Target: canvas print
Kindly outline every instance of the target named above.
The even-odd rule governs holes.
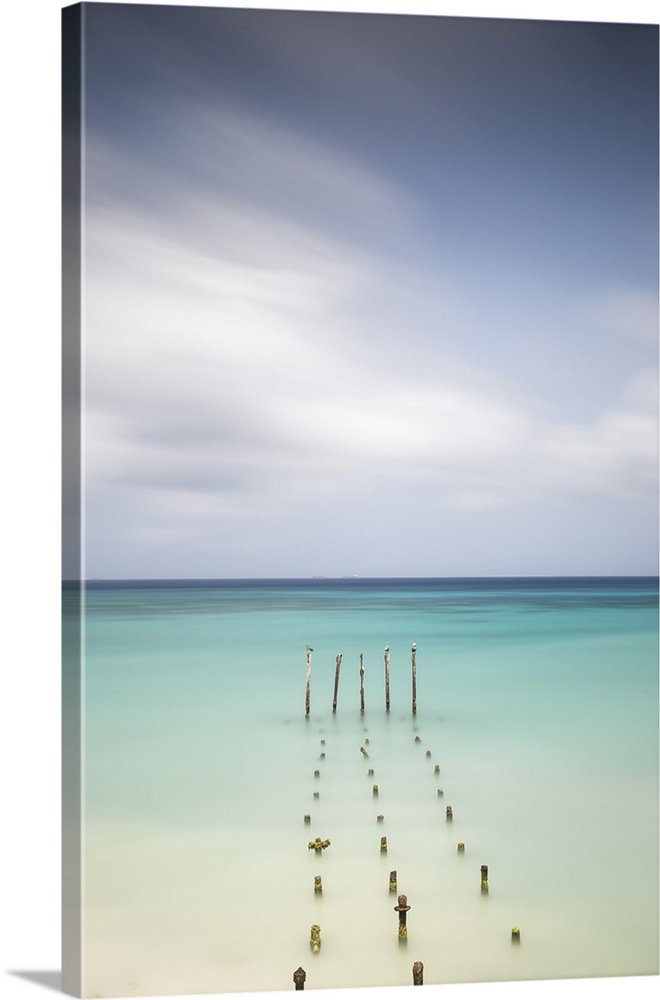
[[[64,984],[69,993],[96,998],[651,976],[658,974],[658,25],[83,2],[63,10],[64,260]]]

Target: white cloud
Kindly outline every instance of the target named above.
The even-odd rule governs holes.
[[[136,211],[116,192],[90,204],[86,230],[86,466],[90,508],[106,512],[111,495],[125,541],[212,537],[327,497],[341,499],[359,490],[427,490],[437,508],[468,510],[547,503],[552,497],[570,498],[576,494],[654,500],[657,487],[656,372],[644,370],[617,399],[586,422],[540,419],[526,384],[517,391],[461,356],[460,328],[471,311],[449,273],[430,275],[376,247],[387,226],[405,218],[410,202],[396,190],[315,142],[298,140],[262,122],[214,121],[224,144],[245,144],[245,159],[266,162],[287,193],[279,209],[183,184],[165,222],[155,205]],[[290,213],[287,200],[303,176],[316,178],[325,213],[343,201],[359,220],[386,219],[357,239]],[[625,294],[593,307],[590,315],[616,332],[649,336],[649,296]],[[289,173],[292,157],[304,168],[300,178]],[[211,142],[203,154],[210,160],[218,143]],[[117,159],[106,162],[104,170],[119,168]]]
[[[606,291],[587,302],[583,308],[585,321],[594,331],[619,338],[630,344],[657,348],[659,333],[659,318],[658,295],[646,289],[631,287],[618,287]]]

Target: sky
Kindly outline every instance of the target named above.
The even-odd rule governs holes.
[[[85,13],[84,290],[84,577],[118,578],[656,574],[658,552],[658,28],[654,25],[388,14],[87,4]]]

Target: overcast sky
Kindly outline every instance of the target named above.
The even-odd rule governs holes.
[[[123,5],[87,5],[85,19],[85,575],[103,577],[416,576],[657,573],[658,187],[657,26]]]

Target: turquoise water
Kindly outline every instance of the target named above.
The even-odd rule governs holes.
[[[84,654],[84,983],[88,997],[292,989],[292,972],[301,965],[307,972],[306,988],[409,985],[413,961],[423,961],[425,984],[656,974],[658,965],[658,580],[625,579],[357,581],[353,580],[95,583],[86,590]],[[407,943],[400,943],[388,873],[394,869],[410,905]],[[411,643],[417,646],[417,712],[411,712]],[[306,645],[313,646],[309,718],[305,714]],[[384,646],[390,646],[390,712],[385,711]],[[336,654],[342,653],[337,710],[332,712]],[[320,924],[322,947],[317,955],[309,947],[311,924]],[[365,712],[360,711],[359,653],[363,653]],[[307,845],[316,836],[332,841],[319,856]],[[481,893],[480,868],[489,866],[489,892]],[[323,894],[314,893],[314,875],[322,875]],[[510,942],[513,926],[521,928],[521,944]]]

